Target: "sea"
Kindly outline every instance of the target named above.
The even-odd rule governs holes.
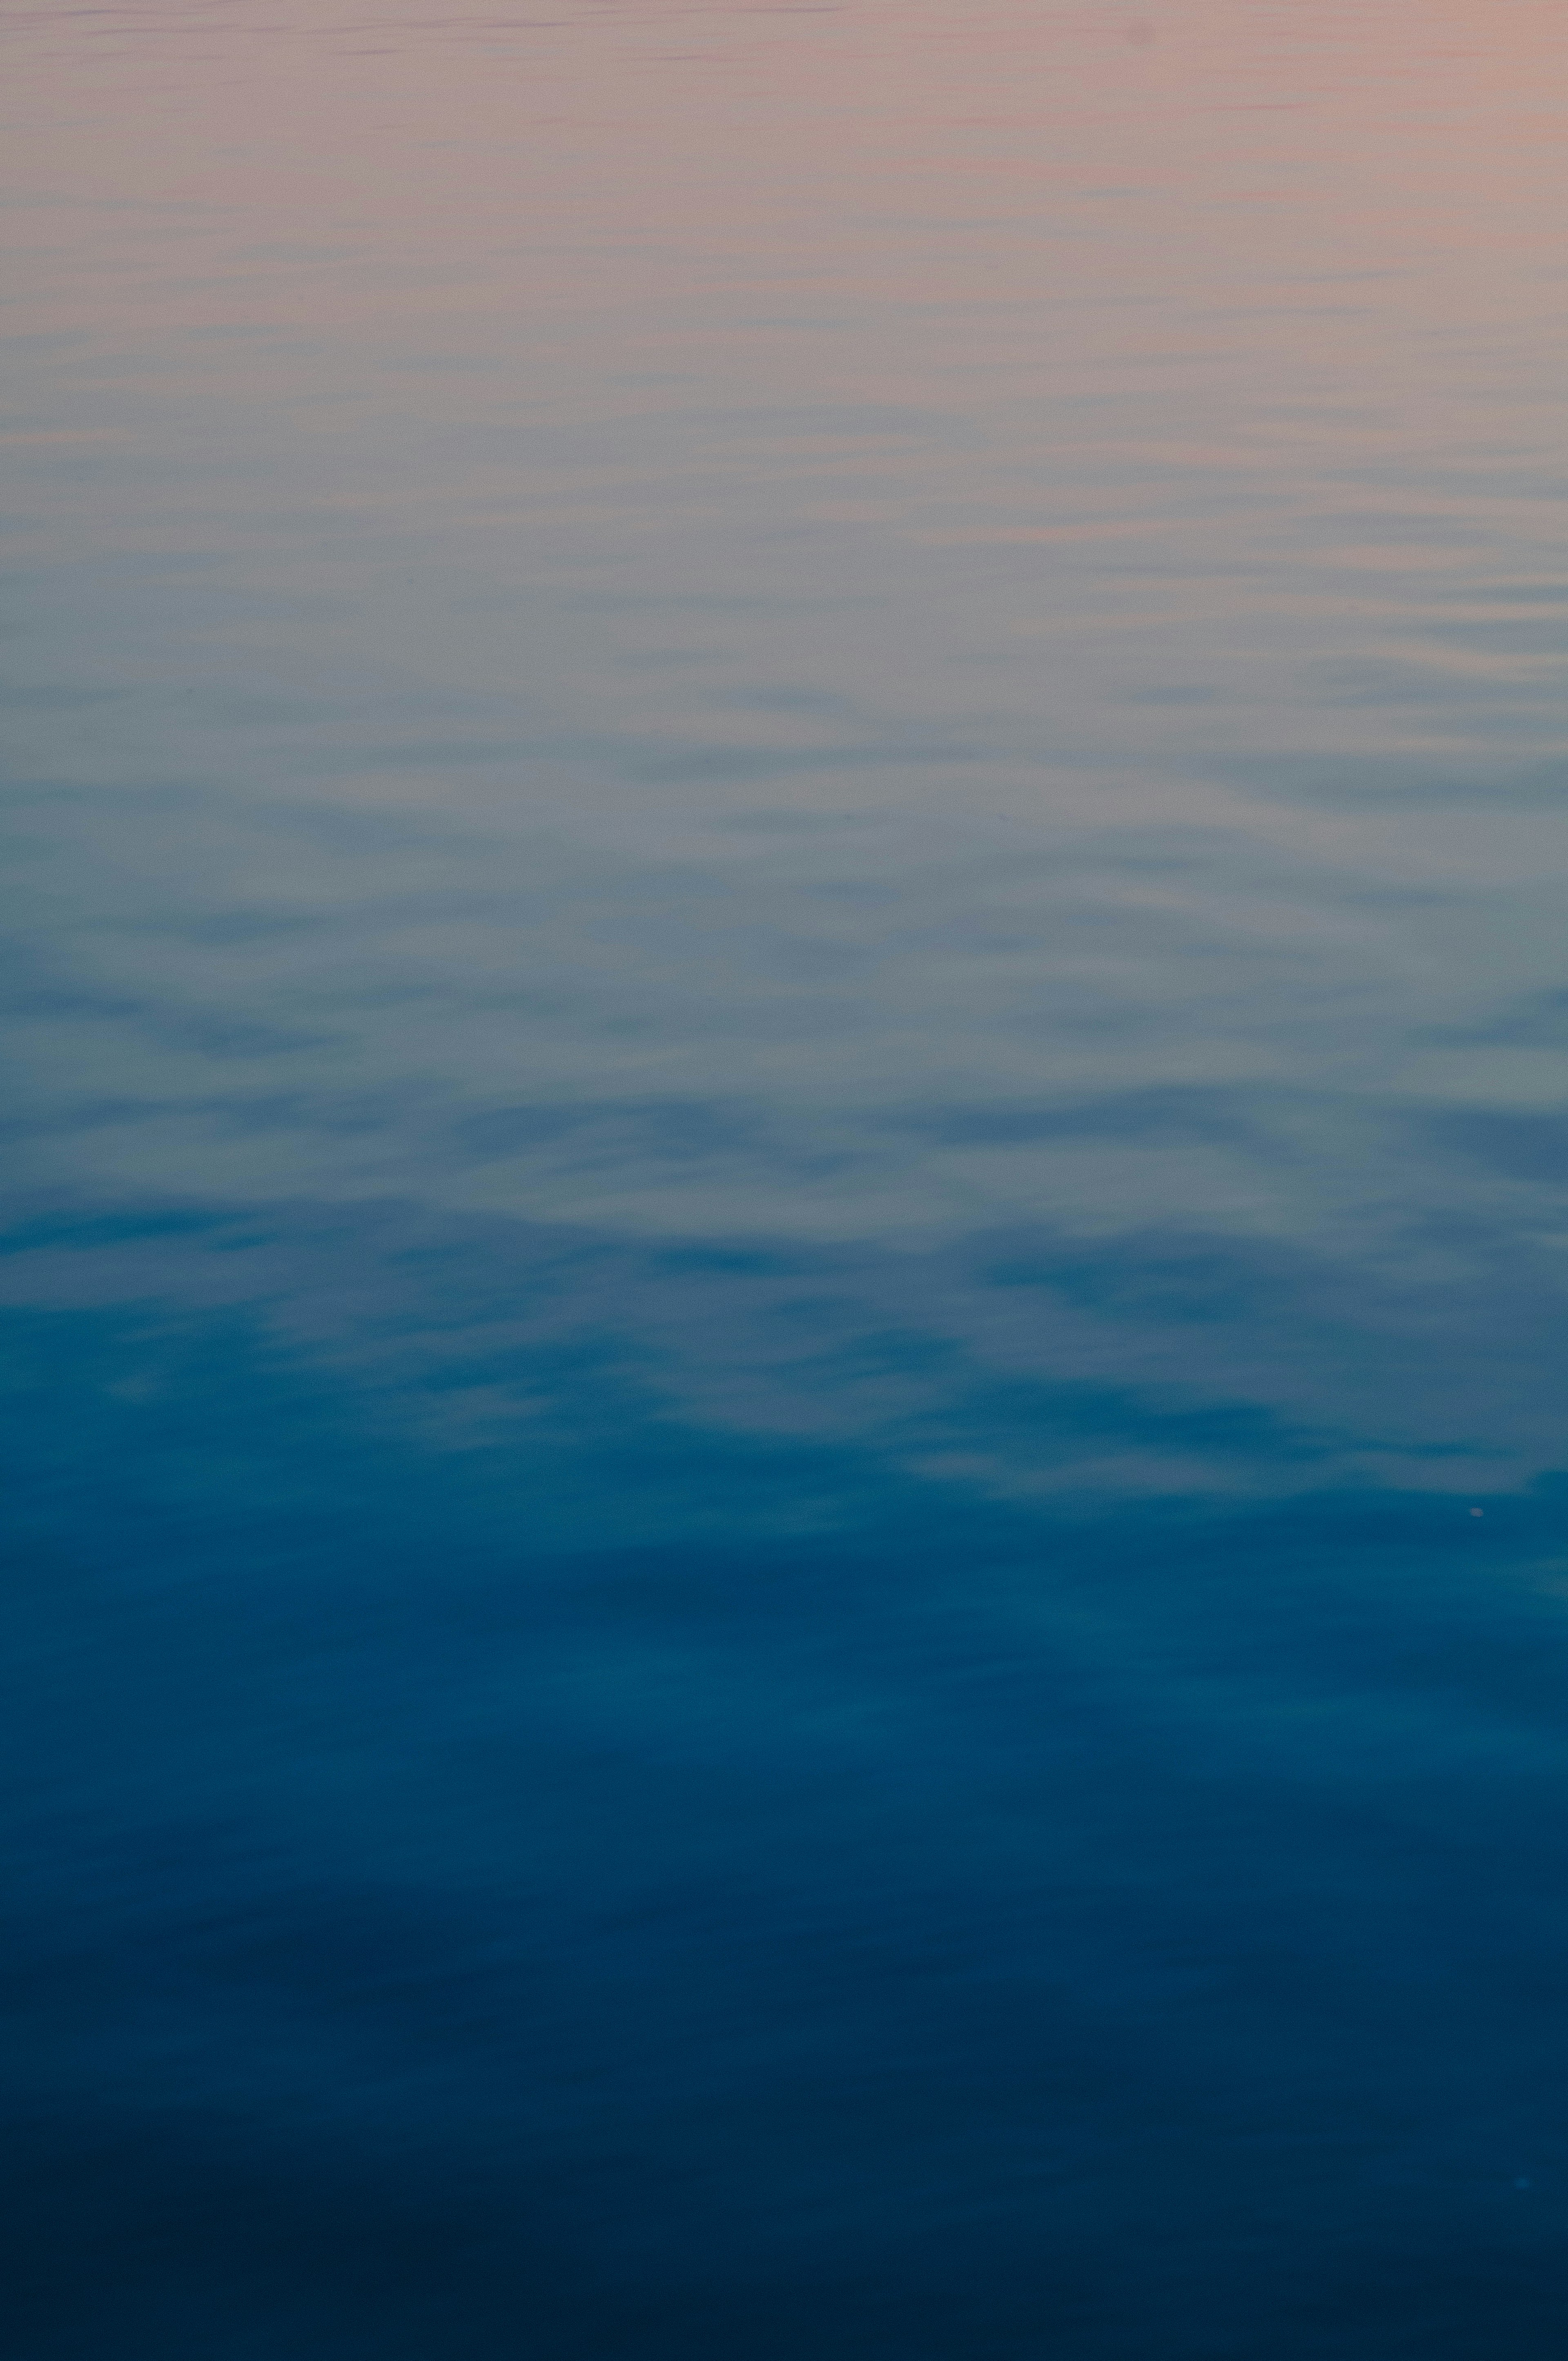
[[[3,837],[0,2349],[9,2361],[1562,2361],[1568,2303],[1568,13],[1549,0],[0,0],[0,725]]]

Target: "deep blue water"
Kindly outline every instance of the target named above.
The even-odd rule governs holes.
[[[568,0],[532,16],[408,0],[108,0],[90,10],[3,7],[4,663],[5,2109],[0,2352],[45,2361],[1555,2361],[1568,2334],[1568,951],[1567,434],[1568,29],[1547,1],[860,0],[813,8]]]

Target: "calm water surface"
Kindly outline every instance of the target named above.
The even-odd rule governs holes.
[[[6,1704],[5,2352],[45,2361],[1556,2361],[1568,2334],[1568,21],[1549,0],[856,0],[803,7],[654,0],[125,0],[44,8],[0,7],[4,275]]]

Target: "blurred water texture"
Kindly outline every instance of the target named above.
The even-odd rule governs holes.
[[[5,263],[5,1323],[7,1714],[5,2350],[22,2361],[682,2361],[703,2354],[901,2361],[1556,2361],[1568,2300],[1565,1399],[1568,26],[1548,0],[967,0],[780,6],[563,0],[535,17],[400,0],[109,0],[0,10]]]

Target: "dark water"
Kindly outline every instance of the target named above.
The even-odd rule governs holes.
[[[799,8],[645,0],[108,0],[0,13],[5,268],[6,1861],[4,2354],[39,2361],[1546,2361],[1568,2338],[1567,566],[1568,25],[1554,0],[868,0]]]

